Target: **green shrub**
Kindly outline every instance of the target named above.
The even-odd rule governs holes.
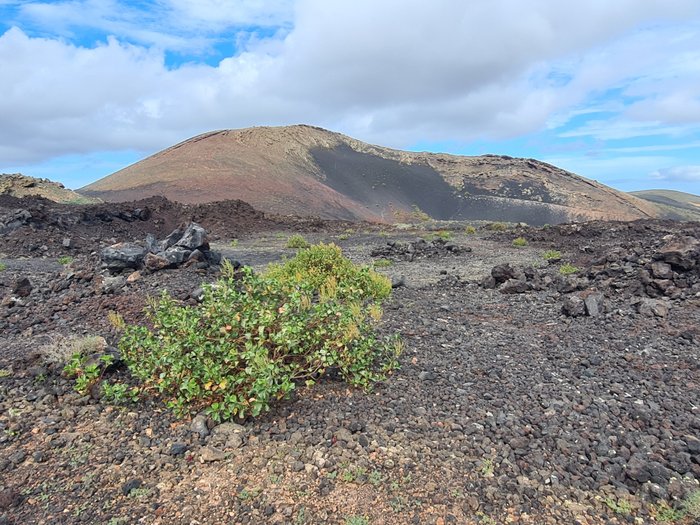
[[[471,235],[475,234],[476,233],[476,229],[474,226],[470,225],[468,225],[465,229],[465,233]]]
[[[496,222],[488,225],[488,228],[492,231],[502,232],[507,230],[507,225],[504,223],[500,222]]]
[[[7,269],[7,265],[4,263],[0,262],[0,272],[5,271]]]
[[[294,234],[288,238],[286,245],[287,248],[296,249],[307,249],[310,245],[302,235],[298,234]]]
[[[391,283],[389,279],[373,271],[367,267],[359,267],[343,256],[341,248],[333,244],[326,244],[320,243],[300,252],[293,258],[279,264],[271,264],[265,272],[265,276],[278,280],[286,286],[307,283],[316,289],[320,290],[334,281],[340,298],[344,299],[358,295],[361,300],[367,299],[382,300],[388,297],[391,293]]]
[[[82,395],[88,394],[93,386],[100,382],[105,369],[114,363],[114,357],[109,354],[101,355],[97,361],[93,360],[88,356],[80,353],[75,353],[70,360],[64,367],[63,372],[67,377],[75,379],[74,389]]]
[[[238,247],[239,243],[239,240],[236,238],[235,238],[231,240],[229,244],[231,248],[235,248]]]
[[[436,236],[441,239],[446,241],[451,239],[453,235],[451,231],[445,230],[441,230],[437,232],[436,231]]]
[[[523,237],[518,237],[512,241],[512,245],[515,247],[519,248],[524,247],[528,245],[528,241]]]
[[[576,273],[580,271],[581,270],[577,267],[569,263],[564,263],[566,264],[561,265],[559,269],[560,274],[564,275],[568,275]]]
[[[62,256],[57,259],[58,263],[65,266],[70,264],[73,262],[73,258],[70,256]]]
[[[130,387],[129,385],[122,383],[110,383],[106,381],[101,384],[102,394],[105,401],[115,404],[125,404],[128,402],[136,403],[139,398],[139,387]]]
[[[163,395],[177,414],[204,409],[217,421],[236,416],[257,415],[269,409],[271,403],[286,396],[303,380],[309,385],[330,369],[337,369],[343,379],[352,385],[369,390],[374,382],[384,379],[397,366],[402,344],[398,338],[378,339],[374,327],[381,315],[380,301],[389,295],[391,286],[387,279],[366,268],[359,268],[343,257],[338,246],[318,245],[302,251],[285,263],[271,266],[263,275],[247,269],[236,275],[230,265],[224,265],[222,277],[215,285],[207,287],[203,301],[197,306],[182,306],[166,294],[151,303],[148,310],[151,326],[126,326],[120,344],[122,355],[133,375],[143,382],[145,387]]]
[[[562,256],[561,252],[556,250],[547,250],[542,254],[542,258],[543,258],[548,261],[556,261],[561,260]]]

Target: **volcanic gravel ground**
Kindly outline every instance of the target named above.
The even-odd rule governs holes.
[[[194,304],[193,288],[216,277],[215,270],[182,269],[145,273],[131,283],[101,274],[96,255],[78,255],[66,268],[49,259],[15,258],[5,245],[7,269],[0,274],[2,344],[0,358],[0,523],[112,523],[440,524],[657,523],[700,489],[700,290],[695,269],[676,273],[663,286],[668,296],[658,296],[653,279],[644,289],[639,277],[670,234],[697,234],[698,225],[646,223],[646,227],[611,224],[591,236],[585,225],[573,233],[569,226],[472,235],[456,234],[451,242],[472,250],[431,256],[429,249],[409,262],[400,257],[382,271],[403,282],[386,306],[382,332],[401,334],[406,346],[399,370],[370,394],[349,388],[332,376],[280,403],[259,419],[216,426],[202,417],[179,421],[155,399],[119,408],[80,395],[36,352],[59,334],[116,337],[106,320],[108,310],[120,311],[130,321],[140,321],[146,297],[167,288],[176,298]],[[415,242],[417,231],[384,233],[310,234],[310,240],[336,240],[355,261],[371,262],[371,251],[395,241]],[[269,231],[243,239],[227,253],[257,267],[294,251],[283,248],[287,233]],[[493,288],[479,284],[497,264],[523,268],[540,263],[523,281],[523,293],[505,293],[508,282]],[[591,260],[591,267],[568,279],[540,258],[542,250],[560,248],[566,260]],[[593,287],[602,297],[598,315],[563,314],[563,303]],[[7,299],[19,277],[29,277],[33,290],[15,303]],[[641,295],[667,308],[659,316],[639,307]],[[521,234],[530,239],[527,248],[514,248],[510,241]],[[694,518],[688,513],[674,523],[691,524]]]

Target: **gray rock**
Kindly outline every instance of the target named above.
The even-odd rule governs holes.
[[[157,254],[163,257],[168,261],[170,265],[177,266],[183,263],[190,255],[191,251],[186,248],[179,246],[174,246],[169,248],[164,252]]]
[[[514,268],[509,264],[505,264],[501,265],[498,265],[492,268],[491,275],[495,280],[497,285],[505,282],[511,279],[519,279],[523,276],[522,272]]]
[[[225,449],[236,449],[242,446],[246,430],[243,426],[230,422],[226,422],[212,428],[210,442],[212,445],[219,446]]]
[[[147,250],[151,253],[156,253],[161,250],[159,250],[159,248],[157,240],[154,234],[148,233],[146,236],[145,242]]]
[[[655,278],[660,279],[670,279],[673,277],[673,273],[671,265],[667,263],[658,261],[651,264],[651,272]]]
[[[174,456],[182,455],[183,454],[187,451],[188,447],[186,444],[178,442],[172,444],[168,451],[168,454]]]
[[[101,257],[104,267],[112,271],[118,271],[129,268],[134,269],[138,269],[142,264],[147,251],[145,247],[135,243],[117,243],[102,250]]]
[[[128,481],[123,484],[121,489],[123,496],[128,496],[132,491],[141,487],[143,482],[139,479],[135,478]]]
[[[72,246],[72,239],[69,237],[64,237],[62,241],[62,246],[65,248],[71,248]]]
[[[584,299],[584,303],[586,314],[594,318],[604,312],[604,296],[600,293],[594,292],[586,295]]]
[[[648,316],[654,316],[664,318],[668,315],[669,308],[669,304],[665,301],[657,299],[641,298],[637,304],[637,310],[640,314]]]
[[[397,288],[402,287],[406,285],[405,276],[403,275],[392,275],[391,278],[391,284],[392,288]]]
[[[197,223],[191,222],[187,227],[179,240],[175,244],[175,246],[179,246],[187,249],[191,251],[197,249],[208,249],[209,245],[208,243],[206,231],[199,225]]]
[[[506,294],[512,294],[523,293],[531,289],[530,285],[526,281],[519,279],[510,279],[503,283],[499,290],[500,292]]]
[[[570,317],[580,317],[586,314],[585,304],[583,299],[577,295],[572,295],[565,298],[562,307],[562,312],[566,315]]]
[[[166,238],[159,243],[157,249],[153,251],[157,252],[156,253],[165,251],[179,241],[183,235],[184,229],[182,228],[177,228],[170,233]]]
[[[199,414],[193,418],[190,427],[192,431],[199,434],[201,438],[208,436],[210,432],[207,423],[207,417],[201,414]]]
[[[698,257],[698,252],[700,252],[700,240],[690,236],[674,236],[664,245],[659,250],[655,255],[655,257],[669,264],[674,268],[680,271],[688,271],[696,266]]]
[[[12,295],[19,297],[28,297],[31,293],[33,287],[30,281],[27,277],[23,277],[16,280],[12,287]]]
[[[202,448],[200,457],[202,462],[212,462],[225,460],[226,456],[225,452],[215,447],[211,446],[207,446]]]

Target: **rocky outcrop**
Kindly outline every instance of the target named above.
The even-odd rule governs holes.
[[[159,243],[154,236],[149,234],[144,243],[124,242],[115,244],[103,249],[101,253],[102,266],[112,273],[118,273],[128,269],[132,271],[143,269],[153,272],[169,268],[176,268],[182,265],[191,266],[202,269],[221,263],[221,255],[217,252],[211,251],[206,231],[199,224],[192,222],[176,229]]]

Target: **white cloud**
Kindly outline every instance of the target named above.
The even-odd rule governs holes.
[[[274,1],[159,0],[160,12],[146,12],[113,0],[71,0],[22,4],[21,16],[47,31],[52,27],[64,39],[31,37],[16,27],[0,37],[0,63],[4,76],[0,86],[0,165],[39,161],[55,155],[98,150],[138,149],[149,152],[208,129],[306,122],[336,129],[370,141],[399,147],[419,141],[511,137],[568,122],[572,117],[590,113],[590,99],[609,89],[634,87],[641,103],[611,126],[607,120],[561,134],[568,137],[592,135],[601,138],[682,133],[700,121],[700,115],[681,124],[669,113],[664,120],[663,100],[653,86],[665,78],[666,96],[688,101],[694,93],[698,72],[680,66],[693,64],[691,55],[671,60],[697,43],[700,8],[696,0],[563,2],[552,0],[438,0],[428,3],[416,0],[329,2],[325,0]],[[237,39],[238,51],[215,66],[191,63],[173,69],[163,65],[166,50],[201,52],[223,38]],[[117,35],[103,44],[85,48],[70,43],[73,35],[86,26]],[[266,26],[264,33],[246,26]],[[669,35],[685,35],[669,43]]]
[[[700,182],[700,165],[690,165],[688,166],[678,166],[656,170],[649,175],[652,179],[675,182]]]

